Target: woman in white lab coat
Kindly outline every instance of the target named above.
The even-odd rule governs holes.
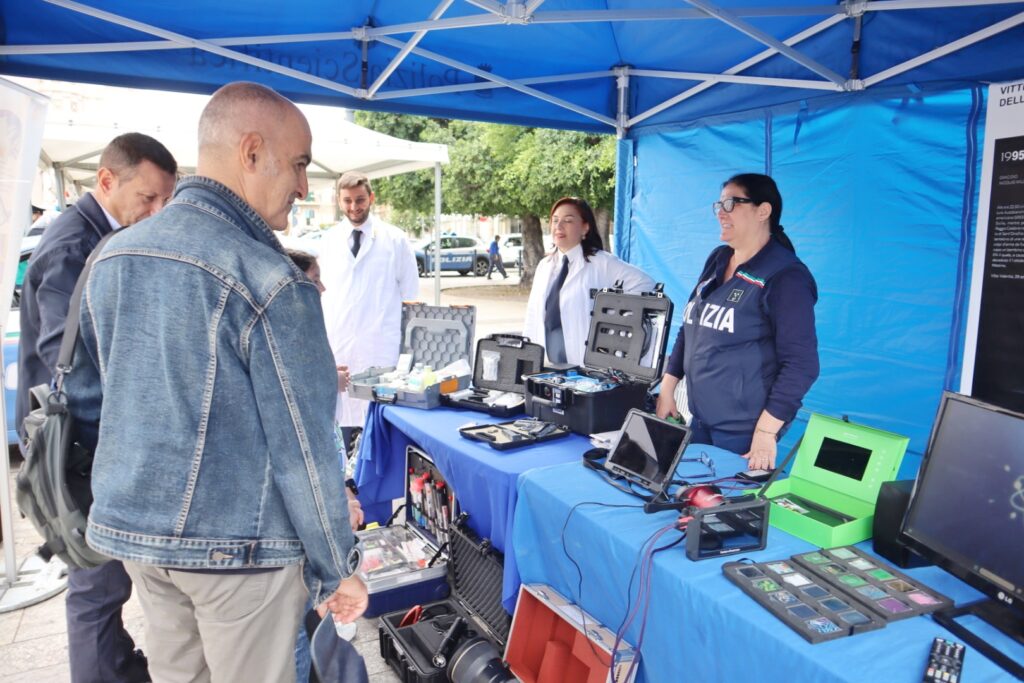
[[[638,268],[622,261],[604,249],[592,210],[585,200],[574,197],[565,197],[555,202],[550,214],[550,227],[555,249],[541,260],[536,269],[527,308],[524,334],[533,341],[544,344],[549,363],[568,363],[582,366],[593,304],[591,290],[611,287],[620,280],[626,294],[652,290],[655,283],[651,277]]]

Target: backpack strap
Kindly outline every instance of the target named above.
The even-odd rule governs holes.
[[[69,307],[65,322],[61,345],[55,370],[55,392],[60,396],[65,377],[70,373],[74,350],[79,334],[82,295],[94,262],[98,257],[103,246],[118,231],[112,231],[103,237],[97,244],[90,254],[78,278],[69,303]]]

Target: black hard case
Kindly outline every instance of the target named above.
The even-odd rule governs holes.
[[[383,615],[379,620],[378,626],[381,655],[403,683],[442,683],[446,681],[446,669],[433,666],[432,657],[443,636],[442,622],[456,615],[464,617],[473,633],[464,632],[460,641],[479,634],[494,644],[499,653],[503,653],[511,625],[511,618],[502,605],[503,556],[492,548],[489,540],[482,541],[466,526],[463,518],[450,530],[449,579],[452,592],[452,598],[422,606],[423,613],[432,615],[411,626],[399,627],[407,609]],[[458,647],[457,643],[449,652],[449,657]]]
[[[497,450],[509,450],[524,447],[567,436],[570,432],[564,425],[555,426],[555,431],[543,436],[522,435],[514,434],[514,440],[505,440],[500,431],[495,435],[496,430],[513,425],[516,421],[504,422],[506,423],[475,425],[459,428],[461,437],[482,442]]]
[[[539,344],[530,342],[529,338],[520,335],[506,334],[495,334],[477,342],[472,388],[475,394],[462,399],[453,400],[450,395],[442,395],[441,400],[443,405],[463,408],[487,413],[494,416],[503,417],[524,413],[525,407],[488,406],[483,401],[489,390],[508,392],[526,393],[526,385],[524,375],[540,372],[544,366],[544,348]],[[497,379],[488,379],[484,377],[485,365],[482,354],[489,351],[499,353],[498,374]]]
[[[661,378],[673,307],[672,301],[663,293],[661,283],[653,291],[636,294],[625,294],[615,288],[596,293],[584,361],[584,368],[574,368],[580,374],[603,380],[613,376],[622,380],[614,389],[593,393],[584,393],[565,388],[550,378],[553,372],[526,377],[526,412],[533,417],[567,426],[574,432],[585,435],[620,429],[630,408],[643,408],[650,385]],[[663,317],[659,329],[645,330],[644,320],[650,315]],[[644,353],[645,342],[649,339],[648,354]]]
[[[370,617],[409,607],[416,604],[444,599],[449,595],[446,556],[442,548],[448,537],[451,526],[450,522],[457,514],[457,502],[453,497],[439,505],[433,503],[425,505],[414,497],[407,483],[404,518],[390,520],[387,526],[358,532],[357,535],[364,544],[364,559],[359,573],[369,591],[369,603],[365,615]],[[429,457],[421,450],[411,445],[406,448],[407,481],[427,473],[431,482],[446,481]],[[412,563],[401,566],[406,552],[399,547],[400,541],[417,542],[430,560],[427,566],[417,567]],[[374,551],[391,565],[370,569],[369,559]],[[447,485],[444,490],[445,494],[452,493]]]

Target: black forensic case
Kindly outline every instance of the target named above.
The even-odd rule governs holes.
[[[527,337],[511,334],[494,334],[477,342],[473,379],[469,395],[458,398],[452,397],[465,392],[441,395],[441,403],[445,405],[484,412],[497,417],[517,415],[525,412],[525,403],[510,407],[486,404],[485,400],[491,390],[524,394],[526,390],[525,376],[540,372],[544,366],[544,347],[531,341]],[[496,363],[488,360],[489,354],[497,358]]]
[[[605,289],[596,293],[584,358],[584,367],[540,373],[526,378],[526,413],[534,417],[567,426],[573,431],[582,435],[618,430],[630,409],[642,409],[651,385],[661,378],[673,309],[672,301],[663,291],[663,285],[659,283],[653,291],[627,295],[619,289]],[[582,391],[565,386],[575,376],[588,377],[610,387],[597,391]]]
[[[481,540],[465,523],[467,516],[462,514],[451,529],[449,535],[448,581],[451,587],[451,595],[449,599],[422,605],[423,619],[412,625],[399,626],[409,610],[402,610],[383,615],[378,621],[379,643],[382,657],[403,683],[442,683],[447,681],[447,667],[435,666],[432,659],[448,628],[456,616],[464,617],[469,626],[447,652],[449,667],[462,644],[475,637],[481,637],[493,644],[499,656],[503,654],[511,626],[511,618],[502,605],[503,556],[492,547],[489,540]]]
[[[363,559],[358,573],[369,591],[369,601],[365,616],[371,617],[423,603],[444,599],[449,595],[447,560],[445,549],[453,521],[457,516],[457,503],[452,490],[427,454],[413,445],[406,448],[406,496],[403,519],[396,513],[386,526],[357,532],[363,547]],[[419,482],[416,491],[413,482]]]

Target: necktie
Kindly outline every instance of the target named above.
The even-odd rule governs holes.
[[[357,229],[352,231],[353,239],[353,244],[351,249],[353,257],[357,256],[360,249],[362,233],[362,231]]]
[[[563,255],[560,272],[549,290],[545,304],[544,326],[545,330],[545,344],[548,357],[552,362],[559,363],[567,362],[560,307],[560,291],[566,279],[569,269],[569,259]]]

